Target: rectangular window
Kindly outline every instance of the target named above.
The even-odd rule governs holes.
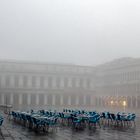
[[[47,98],[48,96],[47,105],[52,105],[52,94],[48,94]]]
[[[60,106],[60,96],[61,95],[57,94],[55,96],[56,101],[55,99],[55,105]]]
[[[40,79],[40,87],[43,88],[44,88],[44,83],[45,81],[43,76],[41,76]]]
[[[15,86],[17,89],[19,81],[19,76],[17,75],[15,75]]]
[[[75,88],[76,86],[76,78],[72,78],[72,87]]]
[[[48,88],[52,88],[52,77],[48,77]]]
[[[1,78],[1,87],[4,88],[6,87],[6,79],[5,75],[2,75]]]
[[[35,106],[36,104],[36,94],[31,94],[31,106]]]
[[[56,87],[59,88],[60,88],[60,77],[57,77],[56,80]]]
[[[23,94],[22,99],[23,106],[24,104],[26,107],[27,103],[27,94]]]
[[[36,86],[36,76],[32,76],[32,87],[35,88]]]
[[[10,76],[7,75],[5,81],[6,79],[5,83],[6,81],[6,87],[9,88],[10,86]]]
[[[42,106],[44,105],[44,94],[39,94],[39,105]]]
[[[26,88],[28,87],[28,82],[27,84],[28,80],[26,75],[24,75],[23,78],[23,87]]]
[[[67,88],[68,86],[68,78],[64,78],[64,87]]]

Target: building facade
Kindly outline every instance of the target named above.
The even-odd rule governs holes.
[[[105,64],[94,67],[90,66],[83,66],[68,64],[55,64],[27,62],[9,61],[0,61],[0,104],[11,104],[16,109],[28,109],[32,108],[53,107],[88,107],[92,108],[105,107],[123,107],[131,108],[140,109],[140,59],[126,58],[122,58]]]
[[[93,105],[92,102],[91,98],[94,94],[94,83],[93,85],[94,75],[93,69],[94,68],[90,67],[62,64],[55,64],[35,63],[19,62],[1,61],[0,64],[0,104],[9,104],[13,105],[14,108],[23,108],[30,107],[34,108],[48,106],[59,107],[63,106],[67,107],[82,106],[89,106]]]
[[[110,106],[118,108],[119,107],[124,107],[122,106],[132,109],[140,109],[140,59],[126,58],[122,58],[113,61],[109,63],[104,64],[97,67],[96,68],[96,77],[97,81],[95,83],[95,90],[98,96],[99,94],[100,96],[99,98],[100,106],[106,106],[104,107]]]

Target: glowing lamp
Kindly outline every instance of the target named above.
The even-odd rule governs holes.
[[[109,103],[113,104],[113,100]]]
[[[127,105],[125,100],[124,102],[123,100],[123,106],[126,106]]]

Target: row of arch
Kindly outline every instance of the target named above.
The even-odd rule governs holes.
[[[130,108],[140,108],[140,96],[97,96],[90,94],[45,94],[47,93],[41,94],[28,94],[23,93],[23,94],[14,93],[8,94],[10,93],[2,93],[4,94],[0,94],[0,104],[11,104],[16,108],[19,106],[57,106],[55,107],[62,106],[66,107],[64,106],[86,107],[112,107],[121,107],[125,105],[125,107]]]

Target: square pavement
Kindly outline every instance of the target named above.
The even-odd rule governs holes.
[[[125,126],[126,127],[121,126],[117,127],[118,126],[103,126],[102,124],[101,128],[98,127],[91,130],[90,131],[87,127],[83,130],[73,130],[71,127],[67,126],[62,126],[57,128],[57,131],[53,132],[49,132],[44,134],[42,133],[36,133],[33,131],[27,128],[16,123],[11,120],[9,122],[9,120],[5,118],[3,126],[0,129],[0,140],[140,140],[140,118],[137,118],[136,121],[136,126],[129,127]]]

